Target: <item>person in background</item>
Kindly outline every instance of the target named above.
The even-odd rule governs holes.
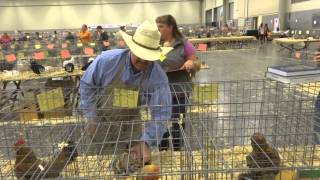
[[[268,39],[270,31],[267,23],[266,23],[264,27],[264,38],[267,43],[268,41]]]
[[[210,27],[207,27],[206,34],[206,38],[211,38],[211,34]],[[205,43],[207,44],[207,48],[210,48],[211,47],[211,43],[209,42]]]
[[[290,27],[287,27],[286,31],[285,31],[281,34],[281,38],[291,37],[290,36]]]
[[[229,28],[228,24],[224,24],[224,25],[221,29],[222,35],[224,35],[224,36],[228,34],[229,32]]]
[[[192,81],[190,73],[200,70],[201,63],[196,56],[196,51],[194,47],[190,41],[189,41],[179,32],[175,18],[171,15],[164,15],[156,18],[156,22],[159,30],[161,34],[161,44],[164,46],[169,46],[174,49],[168,53],[165,58],[160,64],[166,73],[168,77],[170,83],[189,83]],[[172,118],[179,118],[181,114],[185,115],[186,109],[187,100],[191,89],[177,85],[171,85],[171,91],[173,95],[172,104],[173,102]],[[174,150],[179,150],[182,145],[181,134],[180,128],[178,123],[173,123],[172,131],[173,145]],[[164,140],[161,142],[160,149],[164,150],[168,149],[169,145],[169,133],[164,134]]]
[[[91,34],[88,30],[88,28],[86,24],[83,24],[81,30],[79,34],[79,38],[83,45],[88,45],[91,41]]]
[[[22,31],[18,30],[17,33],[16,41],[26,41],[27,39],[25,35]]]
[[[35,32],[35,36],[34,40],[39,41],[43,40],[42,39],[42,37],[39,32]]]
[[[261,23],[258,29],[259,36],[259,40],[262,45],[265,41],[265,36],[263,23]]]
[[[126,26],[120,26],[120,30],[126,32]]]
[[[75,38],[73,34],[69,31],[66,37],[65,36],[65,40],[72,42],[76,41],[75,40]]]
[[[115,47],[119,49],[122,49],[127,48],[126,44],[119,32],[115,33],[114,41],[115,43]],[[126,32],[126,30],[125,26],[120,26],[120,31]]]
[[[11,44],[12,40],[10,36],[6,33],[5,33],[1,36],[0,40],[0,44],[2,44],[2,48],[5,50],[8,50]]]
[[[103,30],[102,26],[97,26],[95,36],[96,43],[100,50],[104,51],[109,49],[110,46],[106,46],[108,42],[109,36],[108,38],[108,34],[107,32]]]
[[[11,37],[7,34],[9,33],[5,33],[1,36],[0,41],[0,43],[4,45],[10,44],[12,41]]]

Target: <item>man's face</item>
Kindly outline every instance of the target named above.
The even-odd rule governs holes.
[[[147,70],[152,63],[151,61],[144,60],[138,57],[132,53],[131,52],[131,57],[132,63],[134,67],[137,71],[142,71]]]
[[[84,25],[82,25],[82,31],[87,31],[87,27]]]

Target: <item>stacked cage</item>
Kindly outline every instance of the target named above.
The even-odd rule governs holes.
[[[170,108],[175,109],[171,119],[156,121],[152,119],[151,107],[144,104],[137,105],[137,101],[140,97],[141,93],[131,90],[123,90],[117,89],[101,95],[97,99],[113,98],[111,106],[96,109],[101,113],[100,117],[111,121],[98,121],[96,132],[89,134],[87,130],[86,120],[81,112],[86,109],[79,108],[79,95],[77,85],[49,87],[41,84],[30,87],[31,82],[27,83],[22,83],[20,89],[10,86],[1,91],[1,100],[8,103],[1,103],[0,179],[44,179],[48,178],[69,179],[171,179],[199,180],[204,179],[296,179],[308,177],[316,178],[320,164],[320,148],[317,144],[317,139],[319,124],[315,107],[316,97],[319,87],[318,83],[303,85],[282,84],[278,82],[266,80],[250,80],[246,81],[227,81],[204,83],[180,84],[171,84],[171,95],[177,100]],[[151,147],[151,161],[146,164],[139,164],[131,153],[131,149],[136,143],[141,142],[141,136],[150,124],[162,124],[168,129],[167,136],[159,137],[153,140],[161,146]],[[19,106],[25,103],[32,103],[34,108],[26,110]],[[14,93],[22,95],[14,99],[9,98]],[[20,147],[25,147],[25,153],[18,153]],[[168,142],[165,148],[160,145],[163,140]],[[32,159],[25,164],[23,159]],[[169,108],[160,105],[156,108]]]

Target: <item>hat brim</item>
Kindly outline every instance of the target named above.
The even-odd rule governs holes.
[[[158,50],[152,50],[142,47],[134,42],[133,42],[132,38],[133,37],[122,31],[120,31],[120,34],[128,47],[132,52],[135,55],[144,60],[150,61],[154,61],[158,60],[163,56],[164,56],[174,48],[171,47],[160,47],[160,49]]]

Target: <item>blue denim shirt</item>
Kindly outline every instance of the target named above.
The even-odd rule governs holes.
[[[85,117],[89,120],[94,121],[96,118],[96,112],[97,108],[96,101],[96,97],[97,89],[109,86],[112,82],[119,71],[121,62],[125,61],[125,65],[119,79],[119,81],[127,86],[138,87],[140,88],[139,95],[140,105],[147,105],[150,107],[152,119],[148,124],[141,138],[151,146],[155,146],[159,144],[163,135],[167,130],[165,123],[160,123],[156,121],[160,121],[165,122],[171,118],[172,98],[167,77],[159,64],[155,62],[145,71],[134,73],[131,61],[130,50],[126,49],[117,49],[113,50],[105,51],[100,54],[87,69],[80,82],[80,107]]]

